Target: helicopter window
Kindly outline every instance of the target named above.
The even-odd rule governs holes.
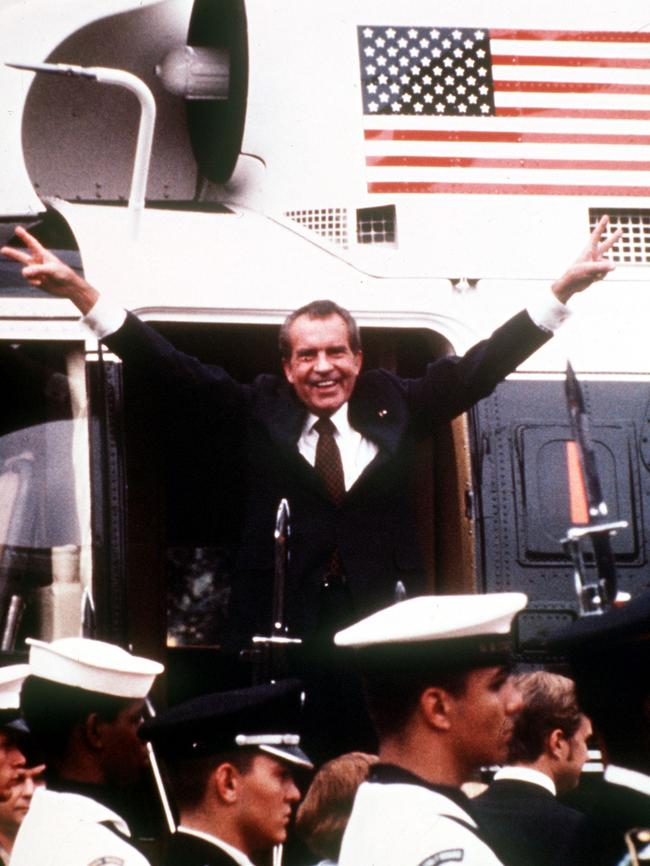
[[[0,435],[0,648],[6,652],[23,649],[23,638],[28,635],[49,639],[80,633],[81,601],[84,586],[90,587],[90,499],[88,493],[88,439],[83,347],[48,342],[28,341],[17,343],[0,341],[0,365],[4,394]]]
[[[362,244],[396,244],[396,210],[394,205],[357,209],[357,243]]]

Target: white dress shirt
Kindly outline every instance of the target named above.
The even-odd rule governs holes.
[[[245,853],[217,837],[207,833],[180,824],[177,828],[177,832],[197,837],[202,840],[221,849],[226,853],[241,866],[253,866],[252,862]]]

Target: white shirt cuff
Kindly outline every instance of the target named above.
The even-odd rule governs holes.
[[[559,301],[551,291],[548,291],[533,300],[527,307],[527,312],[534,323],[541,329],[549,333],[554,333],[561,325],[565,320],[571,316],[571,311],[566,305]]]
[[[127,311],[101,295],[98,300],[88,313],[81,320],[84,325],[89,328],[98,339],[102,339],[113,334],[121,327],[125,320]]]

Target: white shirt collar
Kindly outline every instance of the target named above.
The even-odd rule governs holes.
[[[252,861],[240,850],[227,843],[219,838],[207,833],[181,825],[179,825],[176,831],[189,835],[194,836],[207,842],[223,850],[237,862],[241,866],[253,866]]]
[[[348,403],[346,402],[329,417],[336,429],[335,435],[345,436],[350,433],[354,432],[349,423],[348,414]],[[319,419],[315,414],[309,413],[304,426],[303,430],[311,432]]]
[[[494,777],[494,781],[504,780],[505,779],[525,782],[535,784],[544,788],[556,797],[557,790],[554,781],[546,774],[533,768],[517,766],[506,766],[497,771]]]
[[[621,785],[648,795],[650,795],[650,776],[640,772],[618,766],[610,763],[605,770],[604,777],[606,781],[614,784]]]

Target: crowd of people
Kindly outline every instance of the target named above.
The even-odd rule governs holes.
[[[82,637],[30,642],[29,663],[0,668],[0,858],[13,866],[271,866],[284,845],[286,864],[358,866],[415,866],[456,862],[486,866],[609,866],[644,863],[650,855],[650,685],[643,672],[650,657],[650,591],[620,607],[573,623],[549,638],[549,649],[564,656],[567,676],[539,669],[513,674],[512,622],[527,600],[521,593],[456,596],[423,596],[393,604],[336,633],[335,643],[353,653],[378,741],[377,754],[347,753],[316,768],[300,745],[302,709],[308,697],[299,681],[287,680],[196,696],[143,721],[145,699],[162,665],[104,642]],[[174,825],[153,846],[132,835],[120,805],[147,765],[152,750],[159,764]],[[591,738],[596,737],[605,765],[604,774],[579,785]],[[558,799],[579,787],[584,790],[571,806]],[[490,782],[479,782],[487,767],[496,772]]]

